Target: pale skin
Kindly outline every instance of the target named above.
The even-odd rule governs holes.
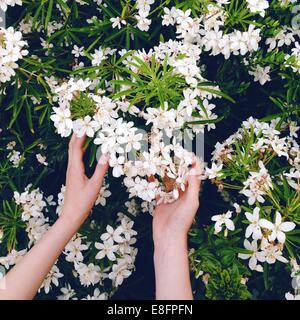
[[[105,154],[101,157],[91,178],[86,177],[83,160],[85,137],[79,138],[73,136],[69,145],[69,157],[66,178],[66,194],[62,214],[42,238],[8,273],[0,282],[0,288],[5,285],[5,289],[0,290],[0,300],[28,300],[33,299],[45,278],[67,244],[79,229],[90,213],[96,200],[109,166],[108,162],[109,156]],[[187,244],[187,234],[190,228],[199,205],[198,197],[200,182],[197,176],[200,169],[199,162],[196,157],[189,177],[187,190],[175,203],[158,205],[155,210],[153,222],[153,236],[155,247],[154,259],[156,275],[156,299],[192,299],[192,293],[189,272]]]
[[[199,176],[201,173],[201,166],[198,158],[194,157],[194,161],[193,166],[189,174],[187,190],[181,194],[178,200],[170,204],[161,204],[157,206],[154,212],[153,225],[154,255],[154,260],[156,283],[156,299],[161,300],[192,300],[193,298],[190,277],[188,255],[187,236],[194,219],[199,206],[199,196],[200,184]]]

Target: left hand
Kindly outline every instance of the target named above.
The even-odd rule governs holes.
[[[94,205],[103,183],[104,178],[109,166],[109,155],[105,154],[101,156],[92,177],[88,178],[85,173],[85,169],[83,161],[84,147],[86,137],[78,138],[74,133],[69,144],[69,155],[67,172],[66,177],[66,188],[64,204],[61,216],[67,219],[67,220],[82,223],[87,218]]]

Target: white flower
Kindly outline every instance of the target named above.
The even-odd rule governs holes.
[[[269,243],[267,239],[265,238],[263,238],[261,242],[261,250],[263,251],[266,258],[266,262],[269,264],[274,264],[277,260],[282,262],[283,263],[288,263],[288,260],[282,255],[282,251],[279,245],[274,245],[273,243]]]
[[[105,241],[112,240],[117,243],[121,243],[125,240],[124,239],[121,235],[123,231],[122,227],[118,227],[115,229],[109,225],[107,225],[106,230],[107,232],[102,234],[100,237],[102,241]]]
[[[262,238],[263,235],[261,231],[261,227],[259,223],[260,222],[260,218],[259,213],[260,209],[261,208],[257,207],[253,210],[253,213],[245,212],[245,214],[247,218],[251,223],[246,229],[245,237],[248,238],[252,235],[253,239],[257,240]]]
[[[216,163],[212,163],[212,165],[211,169],[207,167],[205,171],[206,171],[206,175],[208,176],[208,179],[213,179],[221,176],[222,175],[221,171],[223,167],[223,164],[217,165]]]
[[[22,5],[22,0],[0,0],[0,9],[4,11],[6,11],[8,6]]]
[[[294,34],[293,30],[289,28],[285,27],[283,27],[283,29],[278,32],[275,37],[271,38],[268,38],[266,41],[266,45],[269,45],[268,53],[269,52],[276,48],[276,46],[279,48],[285,45],[288,46],[290,46],[292,42],[294,42],[295,41]]]
[[[58,287],[59,283],[58,279],[64,276],[63,275],[62,273],[61,273],[56,265],[53,265],[53,266],[48,274],[44,280],[39,290],[40,291],[43,287],[46,294],[48,294],[51,288],[51,284],[53,284]]]
[[[107,185],[103,185],[101,188],[95,203],[95,205],[101,204],[99,205],[105,206],[106,204],[106,198],[110,197],[111,196],[111,192],[107,189],[109,187],[108,183]]]
[[[109,163],[112,168],[113,166],[113,170],[112,172],[113,176],[117,178],[123,175],[124,174],[124,170],[123,168],[125,160],[125,157],[123,156],[116,157],[115,153],[114,155],[113,153],[110,157]]]
[[[110,21],[112,24],[112,28],[114,28],[118,27],[118,29],[120,29],[123,23],[123,25],[126,25],[126,21],[120,17],[112,17],[110,20]]]
[[[167,135],[170,137],[172,136],[172,130],[177,128],[179,127],[177,122],[176,121],[176,113],[174,109],[166,110],[161,107],[162,108],[147,108],[147,112],[143,113],[143,116],[145,120],[147,120],[146,124],[148,124],[152,123],[155,128],[159,129],[163,129],[165,130]]]
[[[62,185],[61,188],[60,192],[57,197],[58,197],[58,201],[57,205],[56,212],[58,216],[61,214],[64,202],[64,197],[66,189],[65,185]]]
[[[241,213],[242,210],[240,205],[238,203],[234,203],[233,205],[237,214]]]
[[[289,292],[285,294],[286,301],[287,300],[300,300],[300,294],[296,295],[294,295]]]
[[[95,242],[95,247],[99,250],[100,250],[95,257],[95,259],[103,259],[106,255],[109,260],[114,261],[116,260],[115,252],[118,250],[119,246],[114,244],[113,240],[110,238],[102,243]]]
[[[137,24],[138,29],[140,29],[142,31],[148,31],[151,23],[151,20],[145,17],[148,15],[141,12],[140,11],[139,15],[135,15],[135,17],[138,23]]]
[[[263,204],[265,200],[264,200],[263,196],[269,189],[273,189],[272,180],[269,174],[262,161],[259,161],[259,166],[260,170],[257,172],[250,172],[250,176],[248,178],[243,184],[244,184],[244,188],[239,192],[241,193],[248,197],[248,201],[249,205],[252,205],[257,201]]]
[[[79,276],[80,282],[82,285],[87,287],[91,285],[94,285],[100,282],[101,278],[101,272],[100,267],[95,265],[91,263],[87,265],[83,263],[78,263],[80,264],[75,264],[75,270],[78,272]]]
[[[29,18],[22,19],[19,24],[19,29],[22,33],[23,34],[27,34],[31,32],[33,24],[33,18],[31,17],[27,17]]]
[[[136,216],[138,213],[138,205],[135,199],[131,199],[130,201],[126,201],[125,204],[125,205],[127,208],[128,213],[133,214],[131,215]]]
[[[127,177],[124,179],[124,183],[128,189],[130,193],[130,197],[137,196],[141,198],[142,200],[151,202],[151,201],[155,199],[155,197],[158,192],[158,186],[157,182],[149,182],[145,179],[141,179],[140,177],[136,177],[134,180]]]
[[[254,76],[254,80],[255,82],[259,81],[261,85],[264,85],[266,82],[271,81],[270,74],[269,76],[270,68],[269,66],[265,67],[262,67],[258,65],[251,71],[250,69],[249,74]]]
[[[19,151],[13,150],[8,154],[8,156],[7,157],[11,163],[12,163],[13,167],[17,168],[19,167],[21,163],[24,158]]]
[[[13,150],[16,145],[16,141],[11,141],[7,144],[6,149],[9,150]]]
[[[74,0],[81,5],[86,5],[87,4],[85,0]]]
[[[300,126],[297,125],[297,122],[290,122],[289,126],[290,134],[291,137],[298,138],[298,136],[297,132],[299,131],[300,127]]]
[[[277,238],[280,243],[284,243],[286,239],[285,231],[286,232],[288,232],[292,230],[296,227],[295,223],[291,222],[282,222],[282,218],[280,213],[277,211],[275,215],[275,224],[271,223],[271,222],[265,219],[261,219],[259,223],[261,227],[269,230],[273,232],[268,236],[269,241],[275,241]]]
[[[36,157],[39,163],[43,164],[44,166],[48,166],[48,163],[46,161],[46,156],[42,156],[41,154],[37,154]]]
[[[82,91],[84,91],[91,85],[91,81],[88,79],[81,79],[76,80],[72,78],[71,78],[68,83],[69,88],[72,93],[78,91],[84,92]]]
[[[191,116],[193,111],[198,107],[198,102],[195,98],[197,97],[197,93],[194,91],[190,89],[183,90],[184,100],[180,102],[180,107],[182,107],[186,108],[186,112],[188,116]]]
[[[172,7],[171,10],[165,7],[163,10],[164,10],[163,20],[162,21],[162,25],[166,25],[166,26],[170,25],[174,25],[176,20],[177,15],[177,11],[175,7]]]
[[[109,274],[109,279],[111,279],[112,280],[115,287],[117,287],[121,285],[122,284],[124,279],[129,277],[131,275],[131,271],[128,268],[128,264],[126,260],[127,259],[118,259],[117,264],[114,264],[112,268],[112,270]]]
[[[22,207],[22,220],[24,221],[28,221],[31,217],[44,219],[43,211],[46,206],[46,203],[43,198],[43,194],[41,193],[39,189],[35,189],[30,192],[29,191],[32,185],[28,185],[23,193],[14,192],[14,198],[16,203],[21,205]]]
[[[121,221],[122,232],[126,240],[126,241],[130,241],[134,238],[132,237],[138,234],[137,233],[135,230],[133,230],[134,221],[130,220],[129,218],[125,216]]]
[[[222,229],[222,226],[225,225],[227,229],[231,231],[235,230],[235,227],[233,222],[231,219],[232,215],[232,211],[227,211],[227,212],[223,214],[211,216],[211,220],[216,222],[215,223],[214,229],[215,227],[215,233],[219,233]]]
[[[250,24],[247,31],[243,32],[236,30],[231,33],[223,35],[223,32],[219,30],[219,25],[214,26],[214,29],[208,30],[200,30],[200,34],[204,37],[200,40],[206,51],[212,51],[211,54],[213,55],[217,55],[221,53],[225,56],[225,59],[228,59],[232,53],[235,55],[244,55],[248,52],[258,51],[259,45],[259,41],[261,40],[260,33],[260,29],[255,29],[254,25]]]
[[[136,0],[136,2],[137,8],[139,12],[145,12],[143,13],[148,14],[151,8],[150,5],[154,3],[156,1],[154,0]]]
[[[86,135],[91,138],[94,136],[95,132],[99,129],[99,125],[97,121],[91,120],[93,119],[89,116],[86,116],[82,119],[78,119],[73,122],[73,129],[75,134],[79,137]]]
[[[54,125],[57,129],[58,135],[59,133],[62,137],[66,137],[70,135],[73,128],[73,123],[71,119],[71,111],[68,109],[63,109],[55,107],[53,107],[53,111],[56,112],[50,116],[50,118],[54,123]]]
[[[103,61],[107,58],[104,53],[103,49],[100,47],[98,50],[97,48],[93,54],[91,54],[92,60],[92,65],[95,66],[99,66],[102,62]]]
[[[83,261],[83,257],[82,252],[83,251],[88,249],[88,246],[84,244],[82,244],[82,238],[78,237],[73,238],[66,246],[64,250],[64,254],[66,255],[66,261],[71,262],[81,262]]]
[[[76,294],[75,290],[71,288],[70,284],[65,285],[67,286],[61,288],[60,290],[62,293],[62,295],[57,296],[57,299],[60,300],[69,300],[76,295]]]
[[[82,300],[107,300],[108,298],[108,294],[104,292],[105,293],[101,293],[99,289],[100,288],[96,288],[94,291],[92,296],[89,295],[86,297],[87,298]]]
[[[6,269],[9,269],[9,267],[14,265],[16,264],[23,258],[27,251],[27,249],[22,250],[18,251],[14,249],[12,249],[7,256],[1,257],[0,258],[0,264],[5,266]]]
[[[269,6],[269,2],[266,0],[247,0],[247,4],[250,11],[250,12],[257,13],[259,13],[263,18],[265,15],[265,11]]]
[[[28,218],[30,219],[27,222],[27,226],[26,230],[29,240],[28,247],[31,247],[32,244],[35,243],[42,238],[42,237],[46,232],[49,229],[48,218],[45,218],[41,212],[40,216]]]
[[[81,57],[79,56],[84,56],[84,47],[79,47],[76,45],[75,44],[71,53],[77,58]]]
[[[255,270],[259,272],[262,272],[263,270],[262,266],[257,264],[258,261],[263,263],[264,261],[265,263],[265,257],[264,252],[260,251],[259,253],[258,249],[257,240],[254,240],[250,243],[246,238],[244,241],[244,247],[248,250],[252,251],[253,252],[248,254],[240,253],[239,252],[238,257],[244,260],[249,259],[249,266],[251,270]]]

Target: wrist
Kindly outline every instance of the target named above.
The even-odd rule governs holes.
[[[153,237],[154,247],[157,248],[170,247],[170,248],[178,246],[178,245],[183,246],[187,245],[188,238],[188,234],[185,232],[173,232],[164,231],[162,235],[161,231],[160,234],[153,232]]]
[[[158,239],[160,240],[154,240],[154,257],[155,259],[160,257],[163,256],[173,255],[178,253],[182,254],[183,253],[187,253],[188,251],[187,239],[187,235],[180,235],[182,236],[174,237],[175,236],[169,237],[168,236]]]
[[[70,228],[78,230],[81,226],[85,220],[81,215],[76,214],[75,210],[72,210],[65,208],[64,207],[58,220],[61,224],[63,224],[66,228]]]

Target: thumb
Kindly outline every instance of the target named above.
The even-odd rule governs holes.
[[[108,153],[101,155],[101,156],[98,163],[96,167],[93,175],[90,179],[90,183],[95,187],[100,189],[101,188],[104,177],[108,169],[109,165],[109,161],[110,157],[109,153]]]

